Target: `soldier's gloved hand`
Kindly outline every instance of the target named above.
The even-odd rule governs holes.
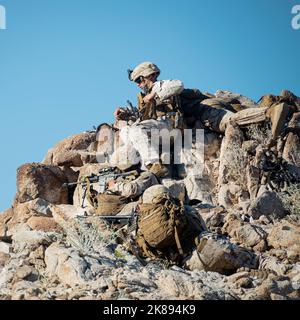
[[[119,107],[115,110],[114,115],[116,119],[116,120],[120,120],[119,116],[120,116],[121,113],[124,112],[124,109],[120,107]]]

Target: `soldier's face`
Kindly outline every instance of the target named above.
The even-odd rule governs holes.
[[[139,77],[136,82],[138,87],[141,89],[144,89],[146,85],[146,83],[145,78],[141,77]]]

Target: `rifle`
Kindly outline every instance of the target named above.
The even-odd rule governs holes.
[[[135,210],[131,215],[121,215],[103,216],[97,216],[98,219],[103,220],[104,220],[110,224],[124,224],[126,223],[132,232],[136,227],[136,222],[138,214],[137,210],[136,212]],[[83,219],[87,218],[87,216],[77,216],[77,219]]]
[[[119,118],[120,120],[131,121],[135,122],[139,117],[139,113],[137,107],[136,109],[128,99],[127,102],[128,106],[124,108],[122,108],[122,112],[119,114]]]
[[[120,177],[126,177],[134,175],[134,176],[138,176],[138,172],[136,170],[128,172],[122,173],[117,173],[115,172],[116,168],[105,168],[100,170],[98,175],[92,174],[91,176],[85,177],[82,181],[71,183],[64,183],[63,186],[68,188],[73,187],[79,185],[81,185],[84,190],[82,205],[81,207],[84,208],[84,202],[86,197],[88,186],[93,183],[98,183],[100,187],[99,193],[103,193],[106,191],[107,187],[107,183],[112,180],[114,180]]]

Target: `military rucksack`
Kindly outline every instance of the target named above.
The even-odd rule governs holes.
[[[86,197],[88,201],[95,209],[97,215],[110,216],[116,215],[121,212],[121,211],[125,206],[128,202],[128,199],[125,197],[111,193],[99,193],[93,189],[93,188],[87,178],[86,195]]]
[[[191,251],[195,244],[195,240],[202,230],[201,221],[194,216],[188,214],[183,203],[167,194],[161,194],[153,199],[153,203],[141,204],[139,206],[139,212],[137,224],[137,231],[136,242],[143,252],[144,255],[148,257],[167,257],[171,251],[176,252],[181,256]]]

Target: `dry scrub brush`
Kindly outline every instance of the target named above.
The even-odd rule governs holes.
[[[100,248],[111,243],[115,240],[115,233],[110,230],[108,225],[104,222],[98,223],[94,223],[86,222],[84,218],[77,218],[72,221],[72,223],[64,223],[63,227],[66,234],[66,241],[74,248],[84,255],[90,256],[96,258],[98,257],[97,248]]]
[[[230,146],[225,154],[225,158],[226,168],[228,180],[235,182],[238,185],[244,190],[247,190],[247,181],[246,170],[248,162],[247,161],[247,157],[246,153],[242,150],[241,146],[235,140]]]
[[[249,138],[249,139],[257,141],[260,144],[264,147],[268,146],[270,143],[272,139],[272,134],[271,127],[269,123],[265,124],[252,124],[248,126],[247,125],[247,129],[246,133]]]
[[[300,215],[300,184],[293,184],[289,186],[288,186],[286,190],[283,192],[279,193],[279,195],[283,203],[285,208],[292,214]]]

